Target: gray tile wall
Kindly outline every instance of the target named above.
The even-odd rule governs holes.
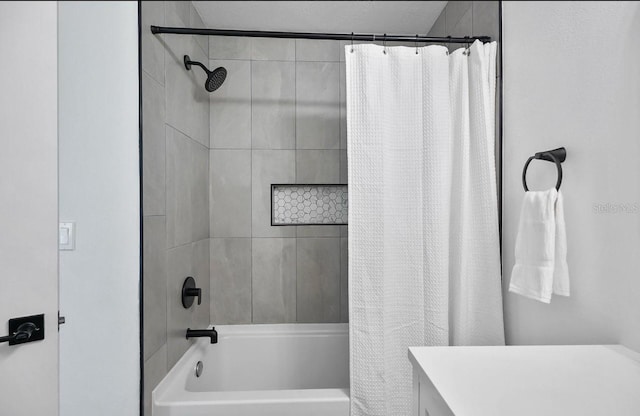
[[[499,26],[499,1],[449,1],[429,32],[429,36],[450,36],[457,37],[486,35],[496,41],[501,42]],[[500,134],[500,127],[501,90],[502,78],[500,60],[501,60],[500,45],[498,45],[498,62],[496,74],[497,78],[496,101],[496,170],[500,172],[501,163]],[[453,44],[449,46],[450,51],[465,45]]]
[[[271,183],[346,183],[345,71],[342,44],[336,41],[324,41],[209,37],[210,66],[225,66],[228,70],[227,80],[216,93],[210,95],[210,138],[211,322],[221,324],[308,322],[344,322],[348,321],[347,300],[347,243],[346,226],[271,227]]]
[[[204,27],[200,17],[190,2],[146,2],[142,3],[142,69],[143,123],[143,231],[144,389],[144,401],[145,415],[151,415],[150,406],[151,392],[191,343],[183,338],[186,327],[204,327],[209,324],[210,262],[209,228],[210,224],[209,205],[209,95],[203,88],[205,76],[200,70],[186,71],[182,63],[183,55],[188,53],[193,59],[208,63],[209,42],[207,37],[164,35],[152,35],[147,29],[150,25],[187,26]],[[184,310],[179,295],[183,281],[188,276],[193,276],[203,291],[203,304]]]

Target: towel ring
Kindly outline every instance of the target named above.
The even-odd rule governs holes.
[[[522,180],[523,186],[525,191],[529,191],[526,181],[526,174],[528,167],[532,160],[536,159],[549,161],[555,163],[557,170],[558,175],[556,184],[555,186],[556,190],[559,190],[562,182],[563,177],[563,173],[561,163],[566,160],[566,149],[563,147],[551,150],[537,153],[535,155],[528,158],[524,166],[522,176]]]

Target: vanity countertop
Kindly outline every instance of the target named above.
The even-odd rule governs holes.
[[[409,347],[409,358],[414,368],[414,376],[425,382],[427,390],[425,396],[442,403],[442,409],[426,414],[446,414],[458,416],[513,416],[543,415],[547,416],[596,415],[640,416],[640,354],[618,345],[580,345],[576,346],[517,346],[493,347]]]

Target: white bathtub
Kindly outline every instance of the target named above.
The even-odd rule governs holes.
[[[152,394],[154,416],[348,416],[349,404],[348,324],[282,324],[278,325],[250,325],[216,326],[218,333],[218,344],[210,344],[208,338],[202,338],[195,342],[155,389]],[[199,360],[203,362],[202,376],[196,378],[195,369]]]

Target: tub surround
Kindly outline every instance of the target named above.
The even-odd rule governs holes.
[[[346,114],[344,106],[345,72],[342,43],[337,41],[228,37],[210,36],[210,67],[225,66],[228,70],[227,79],[220,89],[210,95],[210,148],[211,322],[217,324],[347,322],[347,226],[271,226],[271,184],[325,184],[346,183]]]
[[[175,1],[141,2],[142,14],[142,100],[143,211],[144,375],[144,387],[145,415],[150,416],[151,391],[193,342],[185,338],[186,328],[205,328],[210,324],[209,301],[209,209],[208,188],[209,166],[209,96],[203,87],[204,77],[200,71],[186,71],[182,59],[186,53],[195,60],[208,62],[208,38],[200,36],[154,36],[146,29],[152,24],[201,27],[203,24],[191,2]],[[188,276],[193,276],[198,287],[202,288],[202,304],[184,308],[180,297],[183,281]]]
[[[497,347],[413,347],[408,350],[414,371],[414,415],[424,415],[426,409],[431,416],[472,416],[594,415],[615,414],[621,416],[631,416],[640,414],[640,397],[637,392],[640,381],[640,354],[619,345],[580,345],[576,346],[519,346]]]

